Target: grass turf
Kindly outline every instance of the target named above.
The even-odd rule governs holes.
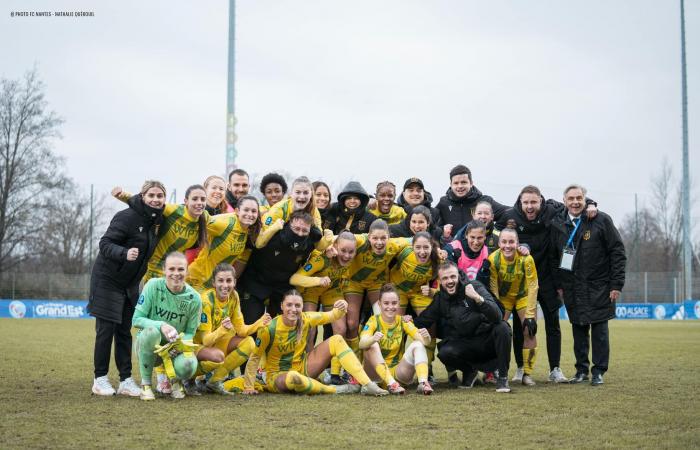
[[[449,390],[443,366],[436,362],[436,375],[441,383],[432,397],[418,396],[411,388],[404,397],[370,398],[359,396],[301,396],[265,394],[250,398],[240,395],[228,398],[209,395],[176,401],[164,397],[150,403],[131,398],[107,398],[91,396],[94,322],[85,320],[26,320],[0,319],[0,448],[164,448],[279,447],[396,448],[441,448],[644,447],[687,448],[698,447],[699,397],[695,377],[699,372],[700,321],[611,321],[611,368],[602,387],[583,385],[555,385],[545,382],[548,372],[544,334],[538,336],[540,341],[534,388],[515,386],[512,394],[497,394],[492,387],[478,387],[471,390]],[[566,375],[573,375],[573,358],[569,323],[562,323],[563,339],[562,365]],[[115,384],[119,382],[113,366],[109,376]]]

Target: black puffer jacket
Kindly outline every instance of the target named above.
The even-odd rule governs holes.
[[[410,228],[410,222],[411,214],[409,213],[404,220],[399,223],[389,226],[390,237],[413,237],[414,235]],[[427,230],[435,240],[439,243],[442,248],[446,243],[442,235],[444,230],[440,227],[436,226],[431,222]]]
[[[446,195],[442,197],[436,207],[440,215],[440,222],[443,226],[446,224],[452,224],[455,231],[460,229],[473,219],[474,210],[477,204],[482,201],[488,201],[492,206],[494,217],[494,221],[498,220],[507,207],[495,201],[492,197],[483,194],[476,186],[472,186],[469,192],[464,197],[460,198],[453,193],[451,188],[448,188]]]
[[[367,211],[367,205],[369,201],[369,195],[359,182],[351,181],[345,187],[338,195],[338,201],[330,206],[326,218],[323,223],[323,228],[332,230],[336,235],[343,231],[347,230],[355,234],[367,233],[372,222],[376,220],[376,216]],[[360,198],[360,204],[357,208],[351,209],[344,206],[344,202],[347,197],[352,195]]]
[[[437,226],[442,226],[443,224],[440,217],[439,211],[435,208],[432,207],[433,198],[431,193],[427,191],[424,191],[424,200],[422,205],[426,207],[430,210],[433,223]],[[404,197],[402,192],[397,199],[396,203],[403,208],[406,213],[410,215],[413,208],[412,206],[408,204]]]
[[[564,211],[553,219],[551,227],[550,257],[549,261],[555,288],[563,290],[564,300],[571,323],[584,325],[601,322],[615,318],[615,302],[610,300],[610,290],[622,290],[625,280],[626,255],[623,242],[610,216],[599,211],[597,216],[590,221],[582,214],[582,221],[573,239],[573,245],[576,250],[572,271],[560,269],[561,254],[574,228],[567,212]]]
[[[428,328],[437,323],[441,325],[443,339],[458,338],[469,338],[481,335],[491,331],[492,327],[502,321],[503,314],[487,289],[479,281],[469,281],[464,273],[460,271],[460,279],[454,295],[447,294],[443,288],[433,297],[433,301],[421,315],[415,318],[415,325],[419,328]],[[465,295],[465,288],[467,284],[472,284],[478,294],[482,296],[485,300],[481,305],[477,305],[475,301]]]
[[[118,212],[113,218],[107,230],[99,241],[99,251],[92,270],[88,308],[90,315],[121,324],[124,303],[128,301],[133,306],[137,300],[139,283],[146,271],[148,262],[157,244],[156,228],[162,221],[162,209],[154,209],[144,204],[140,194],[131,197],[128,202],[129,208]],[[127,261],[126,257],[128,249],[136,247],[139,251],[136,261]]]

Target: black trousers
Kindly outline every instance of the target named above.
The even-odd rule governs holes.
[[[438,356],[445,366],[466,372],[470,372],[474,368],[486,370],[494,367],[485,367],[484,365],[495,361],[496,367],[499,371],[499,376],[507,376],[509,368],[511,347],[511,329],[507,322],[503,321],[493,327],[490,333],[470,338],[447,338],[439,343],[438,350]]]
[[[132,365],[131,355],[132,349],[132,342],[131,327],[134,311],[134,307],[129,301],[125,301],[124,307],[122,313],[122,319],[121,324],[100,318],[96,318],[96,322],[95,326],[96,334],[94,350],[94,374],[95,378],[101,377],[108,374],[112,343],[114,340],[114,348],[115,362],[119,372],[120,380],[123,381],[131,377]]]
[[[592,375],[599,374],[604,374],[608,369],[610,349],[609,344],[609,332],[608,321],[591,324],[581,325],[571,323],[572,327],[574,346],[574,351],[576,362],[575,366],[578,373],[583,373],[588,374],[589,370],[589,361],[588,359],[589,349],[592,345],[592,357],[593,367],[591,370]],[[589,329],[590,331],[590,340],[589,337]]]
[[[273,318],[281,312],[281,305],[282,293],[272,293],[267,297],[262,297],[244,288],[240,294],[241,311],[243,315],[245,323],[251,324],[258,320],[265,312],[266,308],[267,311]],[[268,305],[264,304],[267,299],[268,301]]]
[[[561,332],[559,314],[559,309],[552,311],[542,302],[542,309],[545,325],[547,354],[550,368],[550,372],[555,367],[560,367],[561,349]],[[517,313],[513,312],[513,346],[516,363],[519,367],[523,367],[523,357],[522,352],[524,340],[522,324],[518,318]]]

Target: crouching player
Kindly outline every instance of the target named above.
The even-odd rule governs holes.
[[[206,385],[208,390],[224,395],[231,394],[225,388],[223,382],[230,372],[242,365],[248,358],[254,348],[254,341],[251,336],[271,321],[270,315],[266,313],[252,325],[245,324],[241,310],[239,296],[235,290],[236,278],[233,266],[227,263],[220,263],[215,267],[212,277],[215,287],[202,292],[202,307],[201,322],[195,337],[194,342],[203,346],[196,355],[203,373],[213,372]]]
[[[172,367],[173,371],[165,371],[171,379],[172,389],[171,396],[176,399],[183,398],[185,394],[180,380],[191,379],[197,368],[197,360],[193,352],[186,349],[191,343],[198,326],[201,312],[201,296],[191,287],[185,283],[187,272],[187,261],[185,255],[179,252],[173,252],[166,256],[164,264],[164,278],[153,278],[146,283],[137,303],[132,322],[133,327],[139,329],[136,341],[142,387],[140,397],[143,401],[155,399],[151,386],[153,369],[157,359],[155,352],[163,344],[178,343],[170,353],[172,366],[164,360],[167,369]],[[163,357],[168,358],[167,352]]]
[[[537,305],[538,279],[534,260],[531,255],[523,256],[517,252],[519,241],[517,232],[511,228],[506,228],[501,231],[499,239],[499,249],[489,256],[490,268],[490,290],[505,308],[504,320],[508,320],[512,310],[518,314],[513,320],[521,320],[524,338],[523,349],[523,371],[522,384],[529,386],[536,385],[531,375],[536,361],[537,343],[536,339],[537,325],[536,319]],[[506,375],[498,374],[502,377]]]
[[[244,394],[257,394],[253,388],[259,359],[262,355],[266,355],[266,390],[274,393],[341,394],[360,392],[367,395],[383,396],[389,393],[368,378],[360,362],[341,336],[335,335],[324,341],[307,354],[307,338],[310,328],[333,322],[346,314],[348,305],[345,300],[337,300],[330,312],[303,312],[303,299],[295,289],[284,294],[281,305],[282,313],[271,321],[269,325],[258,331],[255,350],[246,366]],[[352,384],[337,386],[325,385],[315,379],[328,365],[333,356],[337,356],[342,367],[353,376],[362,387]]]
[[[412,322],[404,322],[399,314],[399,294],[391,284],[386,284],[380,290],[380,314],[371,316],[360,335],[360,348],[364,350],[364,367],[371,378],[380,379],[386,384],[391,394],[402,394],[406,391],[400,384],[411,384],[415,373],[418,379],[417,392],[428,396],[434,391],[428,381],[428,359],[425,346],[432,339],[426,328],[417,329]],[[407,334],[414,341],[405,348]]]

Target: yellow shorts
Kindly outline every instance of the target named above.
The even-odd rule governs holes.
[[[314,288],[307,288],[302,293],[302,297],[305,303],[312,303],[318,305],[320,298],[320,303],[325,307],[332,307],[337,300],[344,299],[344,293],[342,289],[330,288],[322,288],[316,287]]]
[[[231,336],[227,338],[220,339],[211,347],[206,347],[202,344],[198,342],[199,348],[198,346],[197,352],[202,349],[205,348],[216,348],[220,350],[226,355],[229,343],[234,336]]]
[[[375,291],[379,291],[384,283],[383,279],[382,281],[367,282],[365,281],[361,282],[349,281],[344,291],[344,294],[351,294],[364,295],[365,290],[369,292]]]
[[[409,303],[416,312],[421,312],[427,308],[432,302],[432,298],[415,292],[403,292],[399,292],[400,303],[400,307],[406,309]]]
[[[527,301],[528,301],[527,297],[522,297],[516,300],[505,298],[507,299],[499,299],[507,312],[511,311],[514,309],[517,311],[523,310],[527,308]]]

